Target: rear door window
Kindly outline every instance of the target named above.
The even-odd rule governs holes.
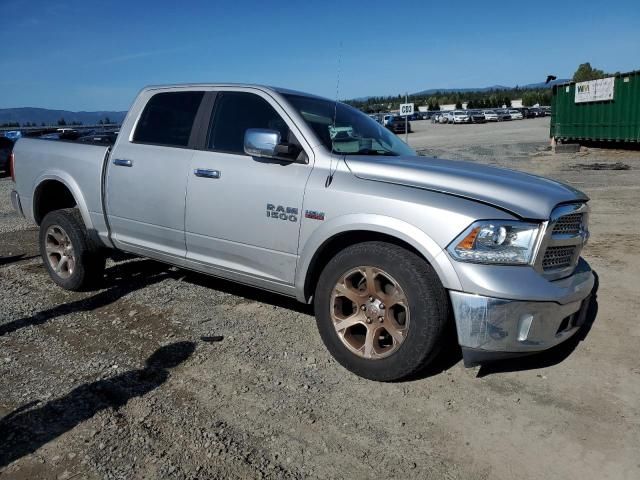
[[[188,91],[186,92],[172,92],[158,93],[151,97],[144,109],[137,126],[133,138],[134,142],[180,147],[187,147],[197,112],[204,95],[203,91]]]

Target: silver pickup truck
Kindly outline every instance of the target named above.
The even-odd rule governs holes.
[[[11,194],[14,207],[40,226],[40,247],[45,266],[55,283],[71,291],[95,286],[103,276],[107,251],[117,249],[314,303],[319,332],[330,353],[347,369],[371,380],[390,381],[410,375],[431,361],[446,344],[444,331],[454,321],[466,366],[545,350],[573,336],[584,320],[587,303],[595,278],[580,253],[588,237],[588,197],[567,185],[527,174],[470,163],[421,157],[388,130],[364,114],[342,103],[299,92],[255,85],[195,84],[144,88],[137,97],[112,148],[68,142],[22,139],[16,143],[12,167],[16,189]]]

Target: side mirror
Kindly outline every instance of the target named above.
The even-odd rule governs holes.
[[[277,146],[280,144],[281,136],[279,132],[274,130],[254,128],[246,130],[244,138],[244,151],[247,155],[265,158],[274,158],[278,156]]]

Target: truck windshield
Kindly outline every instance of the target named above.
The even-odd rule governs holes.
[[[292,106],[302,117],[308,126],[313,130],[324,145],[330,152],[346,155],[386,155],[390,156],[409,155],[415,155],[414,151],[384,127],[357,109],[344,104],[322,99],[292,94],[284,94],[286,98]]]

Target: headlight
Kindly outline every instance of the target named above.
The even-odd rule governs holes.
[[[446,248],[455,260],[477,263],[522,265],[531,262],[540,228],[539,224],[533,224],[514,221],[492,220],[477,221],[469,227]]]

